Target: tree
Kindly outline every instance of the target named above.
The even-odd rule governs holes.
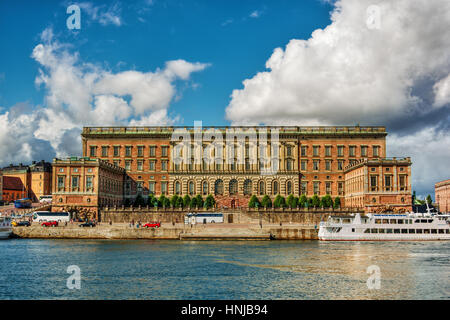
[[[199,208],[203,207],[204,202],[202,197],[200,194],[196,196],[196,206]]]
[[[272,202],[269,196],[267,195],[265,195],[262,199],[261,204],[264,208],[268,208],[272,207]]]
[[[215,203],[215,200],[213,196],[212,195],[208,195],[206,198],[204,205],[207,209],[209,209],[213,207],[214,207]]]
[[[316,208],[320,206],[320,197],[319,199],[318,195],[314,195],[311,199],[311,205]]]
[[[432,200],[431,195],[427,195],[426,200],[426,201],[430,206],[432,204]]]
[[[197,200],[194,196],[193,198],[191,198],[189,205],[190,208],[194,208],[197,207]]]
[[[333,201],[330,195],[328,194],[323,197],[322,196],[321,203],[321,207],[325,208],[329,208],[333,206]]]
[[[280,195],[277,195],[275,199],[274,200],[273,204],[274,208],[282,208],[286,207],[286,202],[285,198]]]
[[[172,207],[172,208],[176,208],[177,207],[178,195],[173,195],[171,198],[170,203]]]
[[[178,197],[176,202],[176,206],[174,207],[179,208],[183,208],[184,206],[183,199],[182,197]]]
[[[183,207],[185,208],[189,207],[190,202],[191,202],[190,196],[189,195],[185,195],[183,198]]]
[[[129,198],[126,198],[124,202],[124,206],[126,206],[127,207],[131,205],[131,202]]]
[[[150,194],[148,197],[147,203],[149,207],[154,207],[155,198],[153,194]]]
[[[158,200],[159,204],[159,206],[163,206],[161,207],[166,208],[170,207],[170,200],[166,197],[163,195],[161,195]]]
[[[292,205],[295,197],[291,194],[286,198],[286,203],[288,207],[293,208],[293,206]]]
[[[298,203],[299,207],[303,208],[306,207],[306,206],[308,202],[308,197],[307,199],[306,195],[302,194],[299,199]]]
[[[256,195],[252,195],[249,201],[249,205],[248,203],[249,208],[253,208],[260,207],[261,205],[259,200]]]
[[[334,200],[334,208],[336,209],[341,207],[341,202],[340,197],[336,197]]]
[[[145,201],[141,195],[139,194],[138,194],[134,202],[134,206],[143,206],[145,205]]]

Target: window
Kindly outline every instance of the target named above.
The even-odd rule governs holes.
[[[113,149],[113,153],[115,157],[119,157],[120,155],[120,146],[114,146]]]
[[[108,157],[108,146],[102,146],[102,157]]]
[[[221,179],[219,179],[215,181],[215,194],[218,195],[223,195],[223,189],[224,191],[223,182]]]
[[[313,160],[313,170],[317,170],[315,171],[319,170],[319,160]]]
[[[114,160],[113,163],[114,165],[119,166],[120,166],[120,160]]]
[[[131,170],[131,161],[130,160],[126,160],[125,163],[125,169],[127,170]]]
[[[325,164],[326,166],[326,168],[324,168],[328,171],[331,171],[331,160],[326,160]]]
[[[248,158],[246,159],[245,160],[245,170],[250,170],[250,163]]]
[[[167,171],[167,162],[168,161],[164,160],[162,161],[161,162],[161,170],[163,171]]]
[[[302,195],[306,195],[307,193],[307,183],[306,181],[302,181],[301,184],[301,193]]]
[[[293,161],[294,160],[288,159],[286,163],[286,170],[288,171],[292,171],[293,169]]]
[[[139,171],[143,171],[143,162],[142,160],[138,160],[137,163],[137,170]]]
[[[79,176],[72,176],[72,188],[75,189],[79,188]]]
[[[230,195],[234,195],[238,193],[238,183],[236,179],[232,179],[231,181],[230,179],[229,186],[229,191]]]
[[[313,146],[313,156],[319,156],[319,146]]]
[[[276,195],[276,193],[277,195],[279,191],[278,188],[279,190],[278,186],[279,186],[277,181],[274,181],[273,183],[272,194]]]
[[[141,157],[144,155],[144,146],[138,146],[138,156]]]
[[[63,176],[58,176],[58,191],[63,191],[65,187],[65,177]]]
[[[331,146],[325,146],[325,156],[330,157],[331,155]]]
[[[162,155],[160,156],[164,157],[167,157],[168,155],[168,146],[162,146]]]
[[[156,161],[154,160],[150,160],[149,165],[149,170],[151,171],[155,171]]]
[[[338,195],[343,196],[344,194],[344,183],[342,182],[338,182]]]
[[[86,189],[92,191],[93,187],[93,177],[91,176],[87,176],[86,179]]]
[[[338,170],[343,170],[344,164],[344,160],[338,160]]]
[[[207,195],[208,193],[208,182],[206,181],[204,181],[202,185],[202,193],[203,195]]]
[[[306,171],[307,169],[307,160],[302,160],[301,163],[301,169],[302,171]]]
[[[264,181],[260,181],[259,184],[259,195],[264,195],[265,193],[265,185]]]
[[[400,191],[405,191],[407,189],[406,186],[406,176],[402,175],[400,175],[399,178],[399,183]]]
[[[307,146],[301,146],[301,155],[302,157],[306,157],[307,155]]]
[[[149,152],[150,150],[149,156],[151,157],[155,157],[156,155],[156,146],[150,146]]]
[[[368,147],[366,146],[361,146],[361,157],[367,157],[367,153]]]
[[[319,193],[319,181],[318,183],[317,181],[313,183],[313,189],[314,195],[318,195]]]
[[[252,194],[252,181],[250,179],[246,179],[244,182],[244,195],[248,195]]]
[[[371,191],[378,191],[377,183],[378,179],[378,176],[374,175],[373,175],[371,176],[370,177],[370,185]]]
[[[292,146],[287,146],[286,148],[286,152],[287,156],[292,156]]]
[[[379,151],[380,147],[378,146],[373,146],[373,157],[378,157],[380,156]]]
[[[92,157],[96,157],[97,155],[97,147],[95,146],[91,146],[90,149],[90,156]]]
[[[290,181],[288,181],[286,185],[286,194],[288,195],[292,194],[292,182]]]
[[[131,155],[132,147],[130,146],[126,146],[125,149],[125,156],[130,157]]]
[[[152,181],[150,181],[149,184],[149,194],[155,194],[155,189],[156,189],[155,187],[156,183]]]
[[[385,175],[385,191],[392,191],[392,184],[391,186],[392,181],[390,180],[392,180],[392,176],[390,175]]]
[[[193,181],[190,181],[188,184],[188,189],[189,195],[194,195],[195,191],[195,185]]]
[[[142,194],[143,187],[143,183],[141,182],[137,182],[137,192],[138,194]]]
[[[168,182],[165,181],[161,182],[161,193],[164,195],[168,194],[167,193],[167,183]]]
[[[356,147],[354,146],[350,146],[349,149],[349,155],[350,157],[354,157],[356,152]]]
[[[174,186],[175,192],[175,194],[179,195],[181,192],[181,185],[179,181],[176,181],[175,184],[175,188]]]
[[[340,157],[344,156],[344,146],[338,146],[337,148],[339,158]]]
[[[331,182],[326,182],[326,194],[331,194]]]

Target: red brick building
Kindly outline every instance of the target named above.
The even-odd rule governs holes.
[[[446,213],[450,213],[450,179],[436,183],[435,186],[435,200],[439,207],[440,212]]]
[[[26,197],[26,189],[22,182],[22,180],[18,177],[4,176],[3,179],[3,201],[8,202],[12,202],[15,200],[20,199]]]

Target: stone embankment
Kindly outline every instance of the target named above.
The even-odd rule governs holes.
[[[261,228],[259,225],[251,224],[233,224],[197,225],[191,227],[179,224],[158,228],[142,228],[130,227],[129,224],[102,224],[96,227],[78,227],[78,225],[73,225],[54,227],[43,227],[37,224],[29,227],[13,227],[13,236],[19,238],[40,238],[63,239],[162,239],[185,240],[269,240],[273,239],[278,240],[313,240],[317,239],[317,230],[313,227],[297,225],[280,226],[278,225],[265,225]]]

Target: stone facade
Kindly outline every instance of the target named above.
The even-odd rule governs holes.
[[[284,196],[305,194],[309,197],[315,194],[319,196],[330,194],[333,198],[337,196],[344,198],[345,182],[345,167],[364,158],[373,159],[386,157],[385,127],[357,127],[217,127],[121,127],[85,127],[82,134],[83,148],[83,156],[99,158],[126,168],[126,184],[124,197],[134,199],[138,194],[147,195],[151,193],[157,195],[214,194],[219,206],[235,207],[246,206],[251,193],[260,196],[267,194],[273,198],[278,194]],[[275,172],[263,172],[261,160],[271,159],[277,154],[279,161]],[[173,152],[183,143],[181,156],[184,160],[181,164],[172,159]],[[259,151],[262,141],[262,137],[267,140],[267,149],[262,157]],[[178,129],[186,134],[180,139],[173,138]],[[225,160],[217,161],[217,156],[221,151]],[[202,156],[206,151],[208,161],[204,161]],[[275,133],[279,139],[276,144],[274,137]]]
[[[124,169],[106,161],[99,159],[81,158],[74,157],[63,160],[59,159],[53,159],[53,189],[52,194],[53,198],[52,211],[65,211],[72,207],[89,210],[98,218],[98,211],[99,207],[110,206],[118,206],[123,204]]]
[[[382,159],[363,159],[345,168],[345,202],[347,207],[355,207],[364,208],[368,212],[377,212],[381,210],[385,210],[397,212],[412,210],[411,181],[410,182],[411,170],[411,158],[405,158],[401,159],[393,158],[390,159],[384,158]]]
[[[439,207],[439,211],[445,213],[450,213],[450,179],[447,180],[443,181],[442,181],[435,184],[435,200]]]

